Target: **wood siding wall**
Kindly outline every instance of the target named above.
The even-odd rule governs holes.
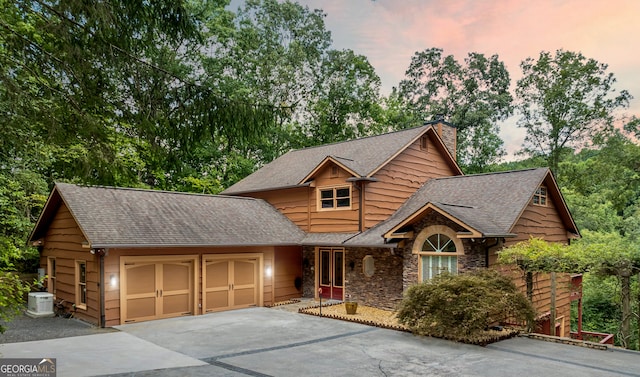
[[[360,192],[353,183],[346,181],[352,176],[342,169],[338,167],[338,174],[332,175],[333,164],[327,164],[326,168],[319,170],[314,179],[314,187],[308,187],[252,193],[245,196],[263,199],[268,202],[286,216],[299,227],[306,232],[358,232],[360,224],[359,217]],[[351,209],[317,210],[317,198],[318,188],[330,187],[333,186],[349,186],[351,190]]]
[[[365,228],[369,228],[386,219],[420,187],[427,181],[432,178],[457,175],[445,161],[432,139],[428,138],[426,150],[421,149],[420,140],[415,142],[374,175],[379,181],[366,185],[365,198]]]
[[[518,237],[505,239],[504,248],[522,241],[526,241],[532,237],[541,238],[547,241],[565,244],[569,243],[568,234],[556,208],[554,201],[549,196],[547,206],[539,206],[531,203],[526,207],[511,233],[516,233]],[[564,318],[564,334],[559,334],[568,338],[570,330],[570,274],[556,274],[556,318]],[[534,274],[534,288],[533,303],[540,316],[549,311],[551,300],[551,281],[550,274]],[[511,275],[521,291],[526,293],[526,283],[522,271],[516,268],[502,269]],[[490,266],[497,265],[497,252],[491,252],[490,257]]]
[[[200,304],[202,300],[202,257],[206,254],[229,254],[262,253],[263,257],[264,269],[270,268],[273,273],[272,277],[266,276],[261,270],[263,294],[262,301],[265,306],[294,297],[298,297],[302,294],[295,286],[295,277],[302,275],[302,251],[300,247],[236,247],[214,248],[144,248],[110,249],[104,259],[105,305],[105,327],[120,325],[120,256],[143,256],[198,255],[199,280],[196,289],[195,298]],[[57,212],[46,234],[40,258],[41,267],[47,269],[48,258],[56,258],[56,300],[64,300],[69,307],[76,302],[76,288],[75,284],[76,262],[81,260],[86,262],[87,309],[77,309],[75,316],[95,325],[100,325],[99,266],[99,257],[90,253],[89,249],[81,247],[85,239],[67,207],[63,204]],[[113,276],[116,285],[110,284]],[[200,306],[197,314],[203,314]]]
[[[318,172],[315,178],[315,188],[310,191],[309,205],[310,219],[310,223],[309,232],[357,232],[359,229],[359,215],[360,191],[356,189],[355,184],[345,181],[352,176],[340,168],[336,169],[338,174],[332,175],[334,164],[328,164],[326,167]],[[319,195],[318,190],[325,187],[334,187],[337,186],[349,186],[351,189],[351,209],[319,210],[317,201]]]
[[[40,261],[41,267],[47,270],[47,263],[49,256],[56,259],[56,288],[55,297],[56,301],[64,300],[65,307],[69,310],[73,310],[72,305],[77,304],[76,299],[76,261],[86,261],[86,288],[87,292],[86,301],[86,309],[77,308],[74,316],[93,324],[98,324],[100,311],[98,286],[99,276],[99,258],[90,253],[89,249],[83,248],[82,244],[86,241],[81,231],[66,206],[62,204],[58,210],[46,234]]]
[[[265,200],[277,209],[299,227],[305,231],[309,231],[310,216],[309,212],[310,200],[310,192],[314,188],[304,187],[296,188],[281,190],[252,193],[244,196],[257,198]]]
[[[273,303],[275,303],[289,300],[293,298],[298,298],[302,296],[302,287],[301,283],[302,275],[302,252],[300,247],[278,247],[275,251],[275,268],[273,272],[273,280],[274,294]],[[300,286],[296,288],[296,279],[300,279]]]

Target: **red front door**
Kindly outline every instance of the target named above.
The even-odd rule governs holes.
[[[344,249],[321,248],[319,251],[320,255],[319,256],[319,286],[322,290],[320,296],[323,298],[328,299],[343,300],[344,282]]]

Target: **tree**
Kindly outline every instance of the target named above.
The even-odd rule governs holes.
[[[557,174],[562,155],[570,148],[580,148],[592,143],[596,144],[603,140],[612,129],[616,118],[614,114],[615,110],[627,106],[632,97],[625,89],[617,93],[613,87],[616,81],[612,73],[607,73],[608,66],[593,59],[587,59],[580,53],[558,50],[554,57],[548,52],[541,52],[537,61],[529,57],[520,64],[524,76],[518,81],[516,90],[517,108],[521,115],[518,125],[527,131],[522,151],[531,155],[541,155],[545,156],[552,171]]]
[[[248,138],[259,133],[272,118],[273,108],[266,103],[234,101],[202,78],[200,64],[195,53],[202,46],[201,15],[216,16],[224,12],[195,13],[196,4],[188,1],[132,1],[88,2],[71,0],[67,1],[33,1],[3,2],[0,14],[0,46],[0,105],[13,135],[28,135],[37,147],[51,147],[55,159],[49,164],[53,179],[79,179],[86,183],[115,184],[120,177],[128,182],[143,179],[148,185],[159,186],[181,174],[182,163],[205,135],[221,129],[240,138]],[[141,170],[133,171],[127,158],[132,150],[145,161]],[[223,9],[227,1],[217,1],[206,4],[212,8]],[[4,140],[11,148],[24,153],[29,150]]]
[[[468,173],[483,172],[490,164],[495,163],[504,155],[503,142],[498,135],[499,130],[497,122],[505,119],[513,113],[512,97],[509,91],[510,77],[503,63],[496,54],[488,58],[478,53],[469,53],[462,64],[451,55],[444,57],[442,49],[433,48],[415,53],[405,74],[406,78],[400,82],[398,92],[407,102],[416,119],[429,120],[440,114],[457,127],[458,159]]]
[[[212,150],[201,154],[219,158],[201,164],[211,166],[220,182],[230,183],[246,174],[246,167],[252,164],[254,169],[272,160],[289,150],[325,142],[342,140],[370,134],[375,123],[380,80],[366,58],[349,50],[330,50],[331,36],[324,23],[325,14],[320,10],[313,10],[291,1],[251,0],[245,2],[232,20],[224,38],[209,39],[210,47],[206,49],[203,59],[208,81],[215,83],[233,98],[251,101],[266,100],[283,107],[265,134],[246,143],[226,133],[218,134],[212,147],[221,149],[220,154]]]
[[[332,51],[328,53],[323,65],[320,77],[318,95],[312,100],[310,125],[302,130],[308,135],[306,145],[317,145],[347,140],[379,133],[377,120],[380,112],[379,98],[380,80],[374,69],[365,57],[361,55],[356,55],[352,50]]]

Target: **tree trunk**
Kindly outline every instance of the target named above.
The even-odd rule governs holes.
[[[630,348],[630,344],[629,344],[631,336],[630,329],[631,316],[630,289],[630,270],[625,269],[620,272],[621,282],[622,306],[622,310],[621,343],[624,348]]]
[[[526,291],[527,297],[532,304],[533,302],[533,273],[531,272],[526,272]]]

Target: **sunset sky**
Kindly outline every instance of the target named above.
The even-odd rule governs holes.
[[[487,56],[497,54],[509,70],[513,85],[521,77],[520,62],[527,57],[537,58],[542,50],[553,52],[559,49],[580,52],[585,56],[606,64],[617,79],[616,90],[626,89],[635,97],[625,113],[640,116],[640,0],[538,0],[534,1],[518,0],[301,0],[297,2],[312,9],[323,9],[327,16],[325,20],[327,29],[331,31],[335,49],[351,49],[367,57],[382,80],[382,93],[386,95],[402,79],[414,53],[432,47],[442,48],[446,55],[454,55],[460,62],[471,52],[483,53]],[[501,125],[501,135],[510,153],[520,148],[524,136],[523,131],[515,127],[515,118]]]

